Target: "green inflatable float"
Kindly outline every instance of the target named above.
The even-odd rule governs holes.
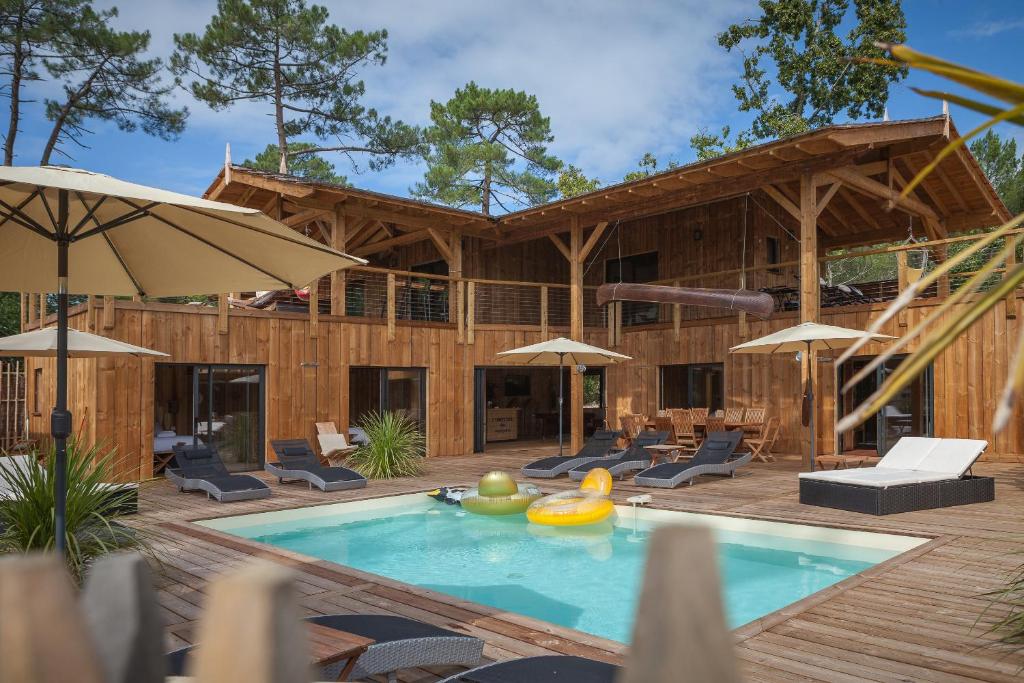
[[[491,471],[483,476],[477,486],[466,491],[460,499],[462,508],[472,513],[487,515],[506,515],[523,513],[531,503],[541,497],[541,491],[532,484],[517,483],[508,473],[500,471]]]

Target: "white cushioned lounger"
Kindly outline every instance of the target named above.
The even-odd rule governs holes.
[[[988,441],[967,439],[945,439],[918,437],[902,437],[874,468],[866,468],[799,473],[799,478],[814,480],[882,488],[893,486],[959,479],[967,472],[988,446]]]

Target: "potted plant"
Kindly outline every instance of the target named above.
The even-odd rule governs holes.
[[[402,414],[394,412],[370,412],[358,423],[367,435],[368,443],[361,445],[348,459],[348,464],[369,479],[386,479],[405,476],[414,476],[422,473],[422,460],[425,454],[425,440],[417,422]]]

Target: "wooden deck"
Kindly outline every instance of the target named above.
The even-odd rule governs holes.
[[[736,631],[737,652],[747,681],[1016,681],[1024,666],[1024,655],[1009,654],[984,632],[1005,607],[992,604],[983,594],[1000,587],[1024,548],[1020,519],[1024,508],[1024,464],[981,464],[975,471],[998,477],[995,503],[878,517],[798,505],[795,458],[773,464],[748,466],[733,480],[712,479],[673,491],[643,490],[654,495],[655,507],[928,536],[934,541]],[[197,494],[179,494],[164,480],[143,484],[137,523],[152,533],[160,556],[159,597],[168,625],[168,646],[188,644],[200,612],[208,579],[254,556],[289,565],[296,571],[302,606],[309,613],[395,613],[478,635],[486,640],[485,657],[506,658],[549,653],[568,653],[620,662],[622,644],[423,590],[337,565],[245,541],[187,523],[192,520],[422,491],[441,484],[470,484],[491,468],[511,470],[546,450],[507,448],[487,455],[429,459],[425,476],[372,484],[364,490],[326,494],[293,484],[282,486],[273,481],[274,496],[265,500],[220,505]],[[446,670],[404,672],[403,681],[432,681]],[[614,495],[620,500],[642,489],[618,483]],[[546,491],[570,486],[564,479],[540,483]]]

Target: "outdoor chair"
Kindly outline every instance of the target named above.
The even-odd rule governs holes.
[[[589,472],[596,468],[605,468],[614,476],[622,477],[626,473],[641,470],[650,466],[652,457],[645,447],[664,443],[670,435],[666,432],[658,432],[646,431],[640,433],[633,441],[630,447],[615,456],[590,461],[572,468],[568,473],[571,480],[582,481]]]
[[[659,464],[642,471],[635,476],[634,481],[639,486],[666,488],[675,488],[687,481],[691,486],[697,477],[703,475],[718,475],[734,477],[736,469],[750,462],[752,457],[751,453],[742,453],[737,456],[735,452],[743,437],[742,431],[736,430],[710,433],[690,461]]]
[[[721,432],[726,430],[726,418],[723,416],[707,416],[705,423],[705,438],[713,432]]]
[[[680,446],[680,450],[685,451],[695,451],[698,445],[691,409],[671,409],[669,412],[671,418],[676,441],[676,445]]]
[[[346,680],[362,680],[372,676],[385,674],[389,682],[397,681],[396,672],[403,669],[437,666],[474,666],[481,660],[484,642],[478,638],[459,632],[449,630],[404,617],[387,615],[326,615],[306,618],[309,622],[375,640],[358,659]],[[166,657],[168,676],[185,676],[189,652],[196,646],[189,646],[169,653]],[[344,660],[320,669],[317,680],[337,680],[348,662]]]
[[[988,446],[988,441],[965,439],[946,439],[919,437],[902,437],[874,467],[799,473],[800,503],[877,515],[881,515],[989,501],[994,500],[994,478],[969,475],[970,469]]]
[[[627,446],[632,442],[641,431],[643,431],[644,423],[642,416],[631,414],[620,416],[620,423],[622,428],[621,437]]]
[[[709,408],[699,408],[695,407],[690,409],[693,420],[695,424],[702,425],[705,423],[709,413]]]
[[[759,424],[765,422],[766,414],[766,408],[760,407],[756,407],[754,408],[747,408],[744,413],[743,421],[747,423],[752,423]]]
[[[740,407],[735,407],[733,408],[726,408],[724,414],[725,421],[729,423],[742,423],[744,420],[744,408]]]
[[[357,472],[344,467],[324,467],[305,439],[273,440],[271,446],[278,461],[265,463],[265,470],[278,478],[279,482],[284,484],[285,480],[306,481],[310,489],[314,486],[326,492],[362,488],[368,484],[366,478]]]
[[[590,461],[604,458],[615,449],[616,442],[620,435],[618,431],[599,430],[592,435],[575,455],[545,457],[523,466],[521,470],[523,476],[541,478],[553,478],[565,473],[577,466]]]
[[[175,468],[165,468],[164,476],[177,486],[180,492],[193,491],[202,491],[219,502],[230,502],[263,498],[271,496],[271,489],[261,479],[248,475],[230,474],[213,445],[200,445],[194,446],[176,445],[174,449],[175,457]]]
[[[673,422],[670,416],[666,415],[659,415],[654,418],[654,431],[659,432],[665,432],[669,435],[666,441],[667,444],[675,445],[677,442]]]
[[[523,658],[492,663],[442,679],[441,683],[509,683],[513,681],[528,681],[532,683],[613,683],[621,669],[617,666],[603,662],[570,655],[548,655]]]
[[[338,465],[344,458],[357,450],[359,445],[349,444],[345,435],[338,432],[334,422],[319,422],[315,424],[318,434],[317,438],[321,453],[321,457],[325,464],[333,466]]]
[[[750,449],[754,460],[765,462],[773,462],[775,458],[771,451],[778,438],[780,430],[780,417],[774,416],[764,423],[758,435],[753,438],[747,438],[745,442]]]

